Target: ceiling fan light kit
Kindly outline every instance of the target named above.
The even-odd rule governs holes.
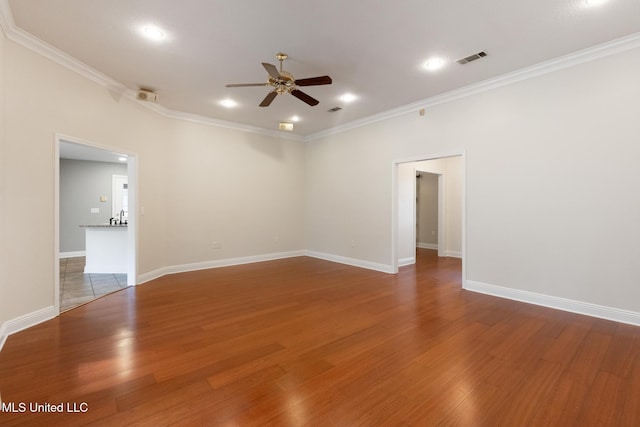
[[[283,63],[289,56],[284,53],[279,53],[275,56],[280,63],[279,70],[275,65],[267,63],[262,63],[269,76],[268,81],[264,83],[229,84],[225,87],[246,87],[269,86],[273,88],[260,103],[260,107],[268,107],[273,101],[277,95],[290,94],[311,106],[317,105],[319,101],[309,95],[298,89],[298,87],[322,85],[332,84],[332,79],[328,76],[323,76],[300,79],[296,80],[292,74],[283,69]]]

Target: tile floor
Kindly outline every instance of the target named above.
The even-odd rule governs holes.
[[[83,273],[85,264],[85,257],[70,258],[60,259],[61,311],[65,311],[91,301],[96,298],[116,291],[127,287],[127,274],[87,274]]]

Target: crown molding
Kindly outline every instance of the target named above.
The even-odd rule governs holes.
[[[640,48],[640,32],[585,49],[512,72],[419,101],[332,128],[327,130],[308,135],[304,138],[304,142],[309,142],[396,117],[417,111],[422,108],[428,108],[447,103],[463,98],[540,76],[577,65],[636,48]]]
[[[157,104],[137,100],[135,91],[129,89],[121,83],[94,69],[16,26],[7,0],[0,0],[0,25],[7,38],[65,67],[110,90],[123,94],[127,98],[165,117],[211,126],[303,142],[309,142],[414,112],[422,108],[429,108],[556,71],[632,49],[640,47],[640,33],[633,34],[509,73],[432,97],[373,115],[322,131],[304,136],[274,130],[206,117],[200,115],[172,110]]]
[[[71,70],[96,83],[110,90],[118,92],[125,92],[127,89],[123,84],[88,66],[62,51],[50,45],[27,32],[16,26],[7,0],[2,0],[0,3],[0,25],[8,39],[33,51],[50,60]]]
[[[275,137],[275,138],[291,140],[301,142],[305,141],[302,136],[295,134],[248,125],[222,120],[207,117],[195,114],[172,110],[158,104],[137,100],[135,91],[127,89],[125,96],[131,100],[148,109],[168,118],[221,128]]]
[[[140,101],[136,97],[136,91],[128,88],[121,83],[87,65],[16,26],[7,0],[0,0],[0,26],[8,39],[26,48],[31,50],[48,59],[110,90],[122,95],[126,98],[154,112],[166,117],[205,125],[280,138],[302,142],[304,138],[299,135],[232,122],[207,117],[195,114],[172,110],[158,104]]]
[[[8,0],[0,0],[0,28],[8,38],[9,28],[10,26],[14,26],[14,22],[12,13],[8,4]]]

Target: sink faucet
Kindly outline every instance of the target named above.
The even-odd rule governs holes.
[[[123,208],[120,212],[120,225],[123,225],[124,223],[124,212]]]

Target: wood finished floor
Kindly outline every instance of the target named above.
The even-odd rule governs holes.
[[[403,267],[398,275],[390,275],[304,257],[167,276],[134,288],[127,288],[67,312],[54,319],[9,337],[0,355],[0,393],[4,402],[88,403],[88,413],[0,413],[0,425],[86,425],[355,426],[393,425],[408,426],[454,425],[467,426],[640,426],[640,328],[505,300],[460,290],[460,260],[436,257],[433,251],[419,250],[417,266]]]

